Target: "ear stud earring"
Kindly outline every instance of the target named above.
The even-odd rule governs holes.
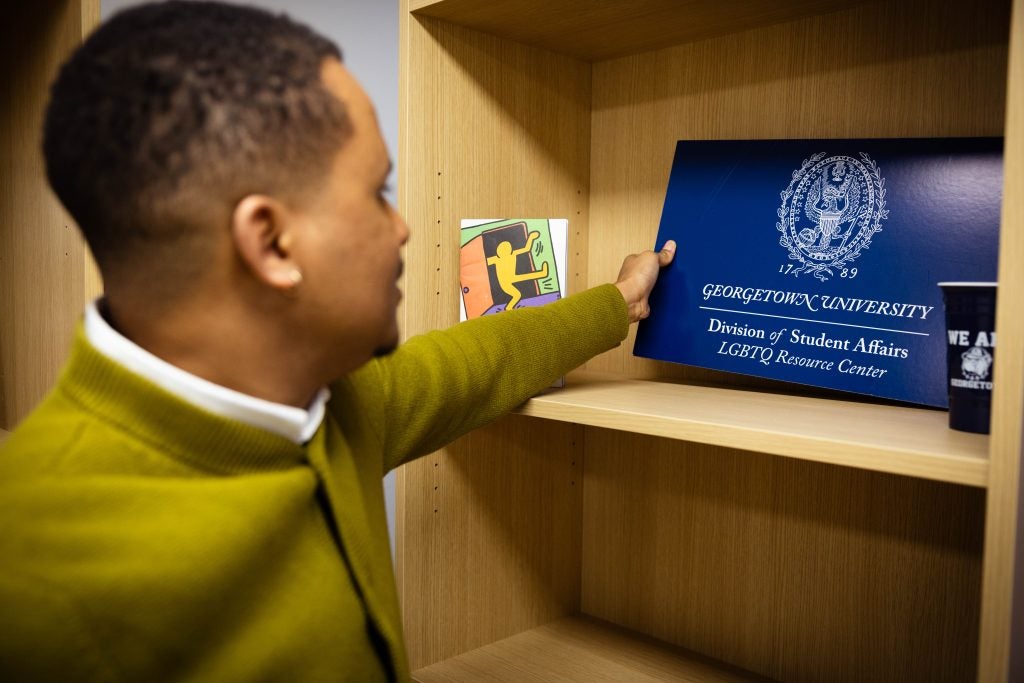
[[[289,273],[289,279],[294,287],[302,283],[303,277],[301,271],[297,268],[293,268]]]

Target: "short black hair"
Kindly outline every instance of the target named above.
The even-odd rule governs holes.
[[[197,216],[219,203],[232,206],[249,193],[289,195],[325,176],[332,159],[352,130],[344,105],[320,81],[321,66],[327,58],[342,59],[336,44],[285,16],[250,7],[212,2],[174,1],[135,6],[118,13],[92,33],[64,64],[54,82],[44,124],[43,147],[49,183],[81,229],[105,277],[116,268],[153,266],[170,254],[167,250],[202,241]]]

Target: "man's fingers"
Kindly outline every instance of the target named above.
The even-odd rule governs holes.
[[[676,244],[674,240],[669,240],[664,244],[662,248],[658,253],[659,266],[663,267],[668,265],[673,260],[676,249]]]
[[[631,323],[649,316],[650,312],[648,297],[658,277],[659,268],[667,266],[673,261],[676,250],[675,240],[668,240],[658,252],[648,251],[627,256],[624,261],[615,284],[622,293],[627,305]]]

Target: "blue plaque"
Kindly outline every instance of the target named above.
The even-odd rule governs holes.
[[[1002,138],[920,139],[680,141],[677,146],[656,244],[675,239],[679,248],[674,262],[663,271],[651,296],[651,316],[639,324],[634,353],[638,356],[946,408],[946,335],[940,281],[995,281],[1002,186]]]

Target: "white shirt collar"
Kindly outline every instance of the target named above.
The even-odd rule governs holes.
[[[103,317],[95,301],[88,305],[85,312],[84,329],[87,340],[102,354],[171,393],[209,412],[275,433],[301,445],[311,439],[324,417],[326,403],[331,394],[325,386],[318,392],[307,410],[258,398],[215,384],[185,371],[153,355],[116,331]]]

